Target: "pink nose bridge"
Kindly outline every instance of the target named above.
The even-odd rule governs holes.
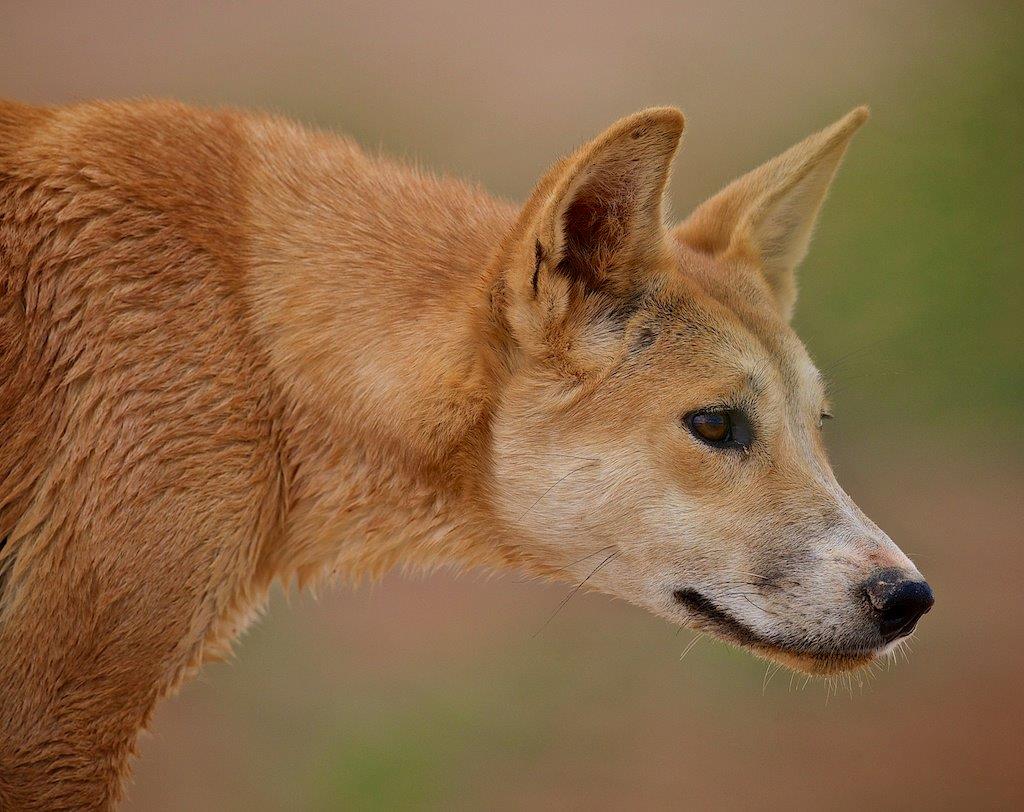
[[[880,569],[895,569],[903,571],[907,577],[922,577],[912,562],[896,543],[869,518],[839,484],[830,469],[817,476],[813,476],[812,497],[822,503],[820,514],[823,520],[833,528],[834,539],[842,539],[861,561],[861,565],[866,571]]]
[[[921,573],[899,546],[871,519],[867,516],[839,483],[826,458],[822,455],[812,454],[807,460],[804,474],[812,485],[816,497],[829,504],[828,508],[823,509],[823,513],[831,513],[838,528],[845,525],[843,532],[865,559],[865,566],[875,569],[901,569],[909,577],[922,578]]]
[[[860,569],[867,573],[879,570],[889,570],[901,573],[903,578],[922,578],[921,574],[910,559],[895,542],[868,518],[860,514],[861,520],[847,530],[851,551]]]
[[[879,546],[877,550],[871,552],[868,557],[872,565],[880,569],[896,569],[903,573],[904,577],[911,578],[920,578],[921,575],[917,568],[905,553],[885,535],[884,540]]]

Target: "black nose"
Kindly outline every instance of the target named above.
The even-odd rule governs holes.
[[[930,586],[924,581],[909,580],[897,569],[886,569],[875,573],[864,585],[864,590],[878,617],[880,634],[887,643],[912,633],[919,619],[933,607],[934,599]]]

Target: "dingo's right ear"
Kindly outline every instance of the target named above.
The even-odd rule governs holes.
[[[796,296],[795,269],[805,256],[818,212],[852,136],[868,117],[867,107],[859,107],[825,129],[810,136],[785,152],[735,181],[699,207],[675,229],[677,238],[694,248],[716,256],[747,261],[759,268],[774,296],[780,313],[788,319],[791,315]]]
[[[576,153],[555,165],[537,186],[519,218],[507,281],[511,296],[510,322],[521,341],[544,333],[546,329],[580,311],[575,305],[589,294],[598,293],[612,299],[627,295],[636,287],[636,275],[655,261],[670,255],[666,230],[662,221],[662,199],[685,120],[676,108],[652,108],[622,119]]]

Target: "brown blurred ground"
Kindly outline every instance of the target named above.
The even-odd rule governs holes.
[[[566,589],[476,576],[387,581],[377,587],[274,600],[271,614],[241,643],[237,663],[211,666],[179,698],[163,705],[143,746],[129,808],[144,810],[398,808],[876,808],[1006,809],[1024,806],[1021,607],[1024,375],[1022,358],[1024,166],[1024,12],[1018,3],[780,3],[408,4],[287,2],[278,4],[14,3],[0,4],[0,95],[47,103],[95,97],[152,95],[271,108],[353,134],[369,146],[480,180],[499,194],[520,198],[553,157],[627,112],[652,103],[678,103],[690,120],[672,191],[676,212],[684,212],[727,180],[861,101],[872,103],[875,117],[855,143],[804,269],[799,328],[832,381],[840,420],[829,427],[840,477],[861,504],[916,560],[936,588],[938,603],[916,636],[910,661],[834,687],[778,673],[764,686],[765,665],[706,640],[678,660],[691,637],[635,609],[594,596],[578,596],[534,638]]]

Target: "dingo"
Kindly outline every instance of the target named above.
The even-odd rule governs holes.
[[[860,108],[733,183],[673,228],[663,224],[662,200],[684,121],[675,108],[648,109],[622,120],[549,170],[522,208],[495,200],[478,189],[368,156],[351,142],[270,117],[147,102],[48,109],[0,103],[0,801],[3,810],[108,807],[120,797],[129,755],[156,702],[230,644],[259,609],[273,580],[305,582],[323,574],[376,575],[398,564],[509,567],[580,582],[809,673],[830,673],[869,662],[910,633],[933,599],[917,568],[835,483],[818,430],[829,409],[820,376],[788,323],[795,299],[794,270],[806,252],[816,214],[852,135],[868,115]]]

